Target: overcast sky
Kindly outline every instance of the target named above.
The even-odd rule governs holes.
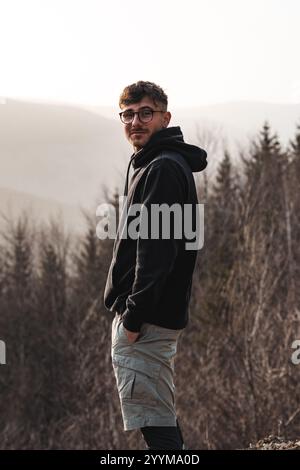
[[[194,106],[236,100],[300,103],[300,0],[135,0],[0,0],[0,97],[9,97],[90,105],[116,105],[121,91],[126,85],[141,79],[157,82],[165,89],[173,106]]]

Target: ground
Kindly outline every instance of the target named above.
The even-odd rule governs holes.
[[[250,444],[250,449],[257,450],[300,450],[300,439],[294,440],[288,440],[288,439],[276,436],[271,435],[261,440],[260,440],[255,444]]]

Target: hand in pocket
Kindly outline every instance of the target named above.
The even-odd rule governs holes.
[[[132,332],[126,329],[124,325],[123,324],[123,328],[128,340],[130,343],[134,343],[138,338],[140,334],[140,332]]]

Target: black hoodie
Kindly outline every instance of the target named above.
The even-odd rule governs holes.
[[[180,239],[174,235],[175,226],[171,224],[169,239],[163,238],[160,231],[158,239],[138,237],[134,238],[120,236],[134,218],[128,212],[133,204],[143,204],[150,214],[151,204],[179,204],[183,209],[183,204],[190,204],[193,209],[193,226],[195,230],[195,207],[198,202],[194,179],[192,173],[202,171],[206,166],[206,151],[196,146],[185,143],[179,126],[162,129],[153,134],[145,146],[131,156],[127,171],[124,195],[128,200],[123,213],[125,225],[120,222],[113,250],[113,256],[107,279],[104,296],[105,307],[113,312],[122,313],[125,328],[134,332],[140,331],[142,323],[146,322],[173,329],[182,329],[187,325],[192,277],[198,250],[185,249],[186,238],[184,234]],[[132,163],[134,171],[128,186],[129,170]]]

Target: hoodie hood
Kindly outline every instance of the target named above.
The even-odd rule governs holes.
[[[131,163],[134,169],[139,168],[147,164],[163,150],[171,150],[180,153],[186,160],[190,167],[192,172],[198,172],[204,170],[207,165],[207,154],[205,150],[195,145],[185,143],[181,129],[179,126],[172,126],[174,127],[164,128],[154,133],[144,147],[132,155],[127,170],[126,181],[124,195],[127,195],[128,187],[128,176]]]
[[[185,143],[181,129],[178,125],[173,127],[163,128],[152,135],[146,145],[141,150],[134,154],[133,159],[133,167],[138,168],[148,163],[162,150],[172,150],[177,152],[184,156],[190,167],[193,172],[198,172],[204,169],[207,165],[207,160],[206,162],[207,155],[206,151],[197,146]]]

